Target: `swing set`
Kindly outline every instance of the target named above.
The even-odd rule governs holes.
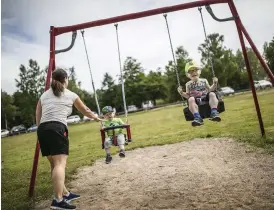
[[[265,136],[265,131],[255,88],[245,45],[244,36],[245,36],[250,45],[273,84],[274,82],[274,76],[260,54],[257,48],[249,35],[242,22],[235,6],[233,0],[197,0],[197,1],[176,5],[154,9],[110,18],[93,21],[76,25],[61,27],[50,26],[50,51],[49,66],[46,80],[45,91],[49,89],[52,71],[55,71],[55,55],[61,53],[69,51],[74,45],[77,34],[77,30],[81,31],[83,38],[85,44],[83,29],[100,26],[108,24],[115,24],[117,38],[119,59],[121,75],[122,77],[122,71],[118,35],[118,26],[117,22],[147,17],[160,14],[164,15],[166,21],[172,54],[173,58],[178,85],[180,86],[179,74],[178,73],[178,68],[174,54],[169,30],[166,13],[198,7],[201,14],[205,37],[207,39],[201,8],[204,6],[213,19],[219,22],[225,22],[234,20],[237,28],[239,38],[250,83],[261,132],[261,136]],[[29,197],[32,197],[34,193],[35,182],[40,150],[39,142],[37,140],[33,163],[32,172],[29,188]],[[233,17],[221,19],[216,17],[211,8],[210,5],[216,4],[226,3],[229,7]],[[55,43],[56,36],[69,32],[72,32],[72,40],[70,46],[64,49],[56,50]],[[99,116],[101,114],[98,102],[91,71],[89,60],[88,62],[94,93]],[[122,80],[122,87],[124,106],[125,114],[127,119],[127,112],[125,100],[123,78]],[[126,128],[127,132],[128,140],[131,140],[130,125],[126,125],[119,128]],[[186,120],[191,120],[191,115],[189,115],[187,106],[184,110]],[[224,105],[222,105],[222,100],[219,100],[218,110],[219,108],[224,111]],[[209,59],[213,76],[215,75],[211,59]],[[207,104],[201,104],[201,108],[206,110]],[[103,138],[103,132],[104,132],[109,128],[100,130]],[[87,48],[85,47],[86,54],[88,60]],[[206,117],[207,110],[204,112],[204,117]],[[108,129],[114,129],[119,127],[113,127]],[[185,102],[183,98],[183,102]]]

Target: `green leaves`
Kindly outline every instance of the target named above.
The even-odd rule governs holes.
[[[264,51],[264,56],[268,65],[274,75],[274,36],[273,38],[268,44],[266,41],[263,47]]]
[[[125,88],[126,102],[127,106],[134,105],[141,107],[142,103],[151,100],[156,106],[156,101],[162,101],[165,103],[170,103],[183,100],[177,92],[178,84],[176,70],[177,69],[181,86],[185,89],[185,84],[190,79],[186,77],[184,69],[187,62],[192,60],[187,50],[182,46],[178,46],[175,53],[177,68],[173,61],[167,61],[167,65],[157,69],[145,69],[137,59],[129,56],[124,60],[122,69]],[[47,68],[41,69],[36,60],[30,59],[28,66],[20,65],[19,70],[19,77],[16,81],[17,92],[10,96],[6,93],[2,92],[2,124],[5,125],[5,120],[10,128],[12,125],[24,123],[27,127],[34,122],[36,102],[44,91]],[[198,51],[201,55],[202,70],[201,77],[206,78],[211,84],[213,75],[211,69],[211,59],[213,64],[215,75],[218,77],[220,86],[229,86],[237,90],[242,89],[248,89],[250,84],[243,56],[240,49],[235,52],[224,45],[225,37],[219,33],[208,34],[207,39],[199,45]],[[121,75],[119,74],[115,77],[106,71],[102,80],[102,87],[96,91],[101,109],[105,105],[114,106],[118,112],[124,111],[121,82]],[[82,89],[80,80],[78,82],[75,68],[73,66],[67,69],[69,77],[69,84],[68,89],[78,94],[87,106],[93,110],[97,110],[95,102],[94,93],[90,93]],[[252,73],[254,80],[264,79],[266,75],[259,61],[251,48],[247,48],[247,52]],[[272,72],[274,71],[274,37],[269,43],[265,42],[264,47],[264,57]],[[76,114],[81,115],[75,108],[72,114]]]

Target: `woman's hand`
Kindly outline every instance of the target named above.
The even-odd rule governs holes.
[[[83,103],[79,97],[75,100],[74,105],[77,109],[79,111],[84,115],[88,117],[93,119],[98,122],[101,121],[106,121],[103,119],[101,119],[97,116]]]

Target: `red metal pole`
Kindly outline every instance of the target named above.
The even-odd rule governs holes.
[[[249,35],[247,31],[242,23],[237,11],[237,10],[233,1],[231,0],[230,0],[229,4],[231,11],[235,18],[236,16],[237,18],[236,22],[237,21],[240,28],[243,33],[248,41],[250,45],[260,62],[263,67],[271,80],[274,85],[274,76],[269,67],[265,62],[262,57],[260,53]]]
[[[37,139],[36,146],[34,157],[33,164],[31,179],[29,189],[29,197],[33,197],[35,183],[36,177],[37,168],[38,164],[39,154],[40,150],[40,146],[38,141]]]
[[[49,89],[50,85],[51,74],[52,72],[55,68],[55,52],[54,54],[55,48],[55,35],[54,33],[55,31],[53,26],[51,26],[50,31],[50,57],[49,64],[46,81],[45,90],[45,91]],[[33,163],[32,173],[30,182],[29,191],[29,197],[33,197],[35,184],[37,170],[39,157],[40,149],[40,145],[38,140],[37,139]]]
[[[69,32],[83,29],[98,26],[115,23],[123,21],[141,18],[149,16],[171,12],[187,9],[200,6],[204,6],[209,4],[228,3],[228,0],[200,0],[198,1],[192,2],[176,5],[165,7],[154,9],[136,13],[133,13],[125,15],[115,17],[104,19],[94,21],[80,24],[76,25],[61,27],[56,27],[56,33],[55,35],[57,36],[61,34]]]
[[[131,137],[131,133],[130,126],[129,124],[127,128],[126,127],[128,140],[130,143],[132,141]]]
[[[251,71],[249,62],[245,45],[243,35],[241,30],[241,26],[240,21],[238,14],[235,14],[232,7],[231,8],[231,4],[229,3],[230,8],[233,15],[236,18],[235,21],[239,37],[242,49],[245,62],[249,78],[251,85],[252,92],[255,105],[259,122],[260,127],[262,136],[265,136],[265,131],[263,122],[262,118],[259,104],[258,99],[256,94],[256,90],[254,86],[254,83]],[[231,2],[233,1],[229,1]]]
[[[100,130],[101,134],[101,139],[102,145],[102,149],[104,149],[105,135],[105,131],[102,129]]]

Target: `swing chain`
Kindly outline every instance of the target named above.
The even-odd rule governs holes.
[[[92,84],[93,89],[94,93],[95,99],[96,104],[99,117],[101,115],[100,108],[98,101],[97,95],[93,79],[91,68],[89,58],[87,49],[85,40],[84,33],[86,31],[82,30],[81,31],[82,35],[85,49],[87,60],[90,73]]]
[[[167,18],[167,14],[166,13],[164,14],[163,15],[165,19],[168,33],[170,45],[171,50],[173,58],[174,66],[175,64],[175,69],[177,80],[178,86],[181,86],[180,82],[179,71],[178,67],[174,53],[173,46],[172,44],[170,32]],[[185,100],[183,96],[181,96],[182,98],[183,104],[185,107],[186,103]]]
[[[172,44],[170,32],[168,23],[167,18],[167,14],[163,14],[163,15],[165,19],[168,32],[170,44],[171,49],[173,58],[173,60],[175,67],[175,71],[176,73],[178,86],[181,86],[180,81],[178,70],[178,68],[176,60],[174,53],[173,45]]]
[[[203,27],[205,37],[206,45],[208,51],[207,56],[210,63],[212,74],[214,78],[215,76],[214,68],[213,66],[213,62],[211,58],[210,59],[210,54],[209,50],[210,46],[209,44],[209,40],[207,36],[205,25],[202,12],[202,7],[200,6],[199,5],[198,9],[200,13]]]
[[[124,107],[125,114],[126,120],[127,125],[128,123],[128,113],[126,103],[125,95],[124,80],[122,67],[121,58],[120,47],[119,43],[118,28],[118,23],[114,24],[114,25],[116,29],[117,44],[118,52],[119,64],[120,68],[121,82],[122,88],[122,92]]]

